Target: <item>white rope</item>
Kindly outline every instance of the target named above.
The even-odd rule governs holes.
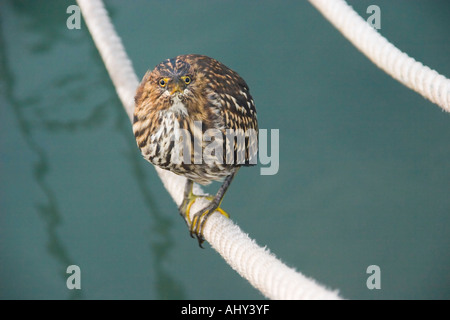
[[[280,262],[266,249],[259,246],[244,233],[229,219],[216,212],[210,217],[205,225],[204,234],[205,238],[240,275],[245,278],[266,297],[272,299],[340,299],[337,292],[330,291]],[[134,109],[134,95],[138,84],[138,80],[120,39],[117,35],[101,0],[77,0],[83,14],[84,18],[127,113],[131,121]],[[182,201],[185,178],[155,167],[165,187],[176,203],[180,205]],[[194,212],[204,206],[206,200],[200,199],[190,208]],[[197,195],[204,192],[196,184],[194,191]]]
[[[397,80],[409,88],[417,92],[446,111],[450,113],[450,80],[402,52],[382,36],[361,17],[343,0],[309,0],[348,40],[380,68]]]

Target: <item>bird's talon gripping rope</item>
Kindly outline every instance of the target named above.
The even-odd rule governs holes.
[[[229,219],[230,218],[229,214],[222,209],[221,208],[217,208],[216,211],[217,211],[225,217]]]
[[[203,246],[202,245],[205,240],[203,236],[199,231],[200,225],[202,224],[198,221],[202,218],[197,214],[195,214],[191,223],[190,230],[190,235],[192,238],[196,237],[199,245],[199,247],[203,248]]]
[[[202,244],[205,240],[203,234],[204,226],[206,222],[213,212],[217,211],[218,212],[227,218],[229,218],[229,214],[212,202],[211,204],[197,213],[194,214],[192,220],[187,220],[190,221],[190,235],[192,238],[196,237],[198,241],[200,247],[203,248]],[[189,213],[187,213],[187,217],[189,217]],[[190,205],[187,209],[190,210]]]
[[[185,193],[185,198],[179,208],[180,213],[184,218],[189,228],[191,238],[197,238],[200,247],[202,247],[202,244],[205,240],[203,236],[203,232],[204,226],[207,220],[211,214],[215,211],[217,211],[228,219],[229,215],[224,210],[219,207],[220,203],[215,202],[215,196],[196,196],[190,190]],[[201,210],[191,216],[191,208],[197,199],[198,198],[204,198],[211,201],[211,202],[208,206]]]
[[[190,234],[191,237],[194,238],[194,235],[197,235],[197,231],[198,219],[199,217],[196,215],[194,215],[193,220],[192,220],[189,228]]]

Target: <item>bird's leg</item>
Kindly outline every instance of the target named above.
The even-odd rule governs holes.
[[[196,237],[201,248],[204,241],[203,232],[205,222],[214,211],[217,211],[229,219],[229,215],[224,210],[220,208],[220,205],[226,192],[234,177],[235,173],[231,173],[225,180],[215,196],[198,196],[193,194],[193,181],[188,179],[185,186],[183,201],[179,207],[179,212],[185,220],[190,230],[191,237]],[[190,210],[192,205],[196,200],[198,198],[205,198],[211,201],[209,205],[193,215],[192,220],[190,216]]]
[[[189,203],[195,200],[192,190],[193,188],[193,181],[188,179],[186,181],[184,192],[184,197],[182,202],[180,206],[179,207],[179,211],[182,217],[186,219],[187,208],[190,207]]]
[[[212,196],[200,196],[194,195],[193,191],[193,181],[188,179],[185,186],[184,193],[184,197],[182,202],[180,206],[179,207],[179,212],[180,214],[184,219],[188,226],[190,231],[191,231],[191,237],[193,237],[192,231],[191,230],[193,229],[192,225],[193,221],[190,216],[190,209],[193,204],[196,200],[198,198],[205,198],[211,201],[215,198]]]
[[[220,208],[221,203],[226,192],[233,179],[236,172],[226,177],[226,178],[222,185],[218,191],[215,197],[212,198],[211,203],[200,211],[194,214],[190,228],[190,232],[191,236],[195,235],[199,243],[199,245],[201,248],[204,241],[203,232],[204,226],[207,220],[211,214],[215,211],[217,211],[229,219],[229,215],[225,211]]]

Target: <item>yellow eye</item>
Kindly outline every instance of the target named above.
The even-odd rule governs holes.
[[[187,85],[191,83],[191,78],[188,76],[183,76],[182,78],[185,84],[187,84]]]
[[[159,84],[161,87],[165,87],[166,86],[168,81],[166,81],[168,80],[164,78],[159,80]]]

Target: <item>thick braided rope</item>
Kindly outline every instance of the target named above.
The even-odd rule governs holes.
[[[337,292],[330,291],[305,276],[286,266],[266,249],[259,246],[251,239],[236,225],[229,219],[216,212],[208,220],[205,226],[204,235],[206,239],[222,256],[232,268],[245,278],[266,297],[272,299],[340,299]],[[103,60],[119,96],[131,121],[133,115],[135,91],[138,85],[138,80],[131,63],[127,56],[120,39],[117,35],[101,0],[77,0],[83,14],[86,23]],[[170,172],[155,167],[165,187],[178,206],[182,202],[185,179]],[[207,204],[204,199],[198,199],[191,208],[194,212]],[[197,194],[204,193],[196,184],[193,191]]]
[[[445,111],[450,112],[450,80],[442,75],[410,57],[398,49],[374,29],[343,0],[309,0],[350,42],[370,59],[375,64],[384,71],[409,88],[417,92],[427,99],[441,107]]]

